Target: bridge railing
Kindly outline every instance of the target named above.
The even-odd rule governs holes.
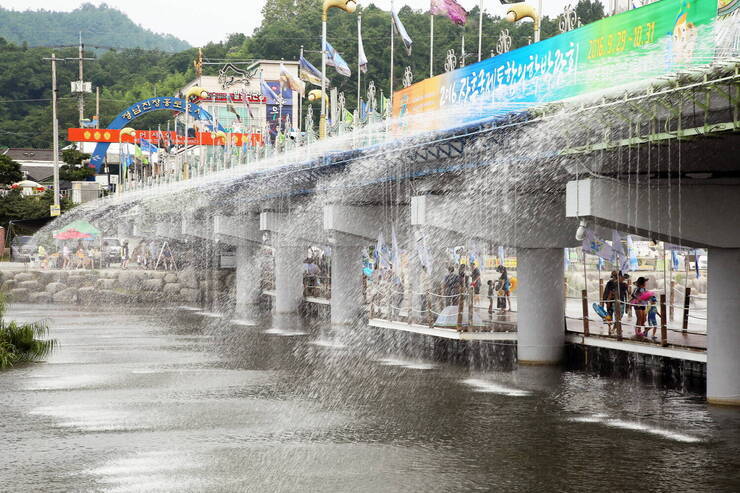
[[[331,276],[311,275],[304,274],[303,279],[303,293],[304,297],[309,297],[327,299],[331,299]]]
[[[476,295],[471,287],[461,291],[445,294],[432,291],[416,292],[405,292],[391,289],[369,295],[368,308],[368,318],[408,324],[426,325],[430,328],[451,329],[459,331],[510,331],[516,329],[516,312],[509,307],[503,310],[495,308],[495,300],[481,303],[479,299],[488,297]],[[417,302],[413,303],[411,298],[415,298]]]
[[[676,346],[705,350],[707,331],[705,317],[693,317],[690,313],[689,299],[692,295],[687,287],[688,295],[684,304],[674,306],[683,310],[681,319],[673,321],[668,311],[671,307],[669,295],[656,293],[658,299],[656,303],[657,312],[656,316],[657,326],[649,325],[647,319],[649,306],[628,301],[594,298],[589,299],[587,290],[582,290],[580,297],[566,296],[566,327],[569,332],[582,333],[584,337],[594,336],[615,339],[619,341],[628,340],[643,343],[657,343],[663,347]],[[643,307],[646,311],[644,324],[638,326],[635,307]],[[611,306],[608,316],[600,316],[596,311],[596,307],[606,310]],[[651,330],[655,327],[655,339],[647,335]],[[693,318],[694,322],[688,322]]]

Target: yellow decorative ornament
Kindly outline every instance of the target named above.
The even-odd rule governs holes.
[[[319,101],[321,99],[323,92],[319,89],[315,89],[308,92],[308,101],[311,102]],[[326,96],[324,93],[323,97],[326,98]]]
[[[540,40],[540,15],[535,7],[522,1],[521,3],[511,4],[507,6],[506,21],[513,23],[519,21],[525,18],[531,18],[534,22],[534,41],[537,42]]]
[[[221,131],[217,131],[217,132],[211,134],[214,142],[215,144],[219,139],[223,139],[224,143],[225,143],[227,137],[225,132]]]
[[[191,103],[196,103],[201,100],[208,98],[209,94],[202,87],[192,86],[186,93],[186,99]]]
[[[354,13],[358,3],[354,0],[324,0],[323,7],[323,20],[326,21],[328,17],[328,10],[332,8],[337,8],[343,10],[348,13]]]

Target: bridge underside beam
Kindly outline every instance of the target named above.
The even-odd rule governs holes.
[[[411,197],[411,223],[415,226],[430,226],[465,237],[479,238],[504,246],[528,248],[562,248],[576,246],[575,233],[577,226],[577,221],[565,217],[565,201],[561,194],[548,194],[542,193],[509,197],[477,197],[472,200],[465,200],[458,194],[446,196],[426,195]],[[505,206],[496,205],[497,201],[506,201]]]
[[[371,240],[377,237],[379,232],[383,225],[383,208],[376,206],[356,206],[332,204],[324,206],[323,212],[323,224],[324,230],[332,232],[339,232],[343,234],[352,236],[358,239]]]
[[[255,214],[249,214],[234,216],[229,216],[220,214],[214,216],[214,235],[216,239],[227,244],[236,246],[251,243],[262,243],[262,234],[260,230],[259,216]]]
[[[571,218],[579,217],[598,225],[636,234],[654,239],[696,247],[740,248],[740,230],[735,226],[740,208],[740,185],[699,181],[695,184],[684,180],[680,189],[676,183],[672,183],[670,189],[667,181],[649,188],[644,184],[628,183],[605,179],[578,180],[567,183],[567,216]]]

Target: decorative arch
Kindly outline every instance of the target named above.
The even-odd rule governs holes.
[[[140,101],[130,106],[119,114],[110,124],[107,128],[114,130],[119,130],[125,127],[131,122],[141,116],[149,113],[153,111],[173,111],[182,114],[185,110],[185,99],[174,97],[156,97]],[[96,167],[98,172],[102,172],[106,154],[111,143],[105,142],[99,142],[96,146],[91,157],[91,163]],[[205,110],[195,103],[189,103],[188,108],[189,116],[196,120],[207,120],[213,131],[213,117]],[[217,130],[226,131],[219,123],[217,126]]]

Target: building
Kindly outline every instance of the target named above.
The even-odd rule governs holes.
[[[198,104],[211,114],[218,123],[228,131],[250,133],[263,133],[268,126],[273,133],[280,122],[285,130],[296,128],[299,117],[299,95],[285,86],[281,91],[280,77],[281,63],[294,77],[298,78],[298,61],[257,60],[247,65],[238,65],[227,63],[221,67],[218,76],[204,75],[193,80],[180,90],[180,94],[186,94],[193,86],[201,87],[208,92],[208,97]],[[279,99],[265,97],[262,93],[260,85],[261,80],[265,81]]]
[[[54,169],[53,156],[53,149],[14,148],[9,148],[2,153],[17,162],[21,165],[21,171],[23,172],[25,179],[41,183],[43,181],[53,176]]]

